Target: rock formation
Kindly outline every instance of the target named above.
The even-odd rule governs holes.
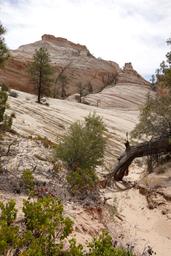
[[[16,50],[11,50],[10,53],[11,56],[4,70],[0,70],[0,81],[2,81],[9,85],[9,87],[27,92],[34,93],[34,86],[27,72],[27,65],[31,60],[35,50],[41,47],[46,47],[50,55],[51,62],[54,69],[54,81],[51,93],[51,97],[60,97],[61,87],[59,76],[62,74],[66,79],[66,95],[68,96],[73,94],[79,92],[78,85],[80,82],[85,94],[89,94],[91,92],[95,93],[100,91],[107,86],[116,83],[134,83],[143,85],[148,84],[132,67],[130,63],[125,64],[123,71],[117,63],[96,58],[89,51],[86,46],[73,43],[63,38],[45,34],[42,36],[42,40],[29,44],[21,46]]]
[[[143,105],[149,92],[152,95],[156,94],[148,88],[150,87],[141,84],[131,83],[119,83],[114,86],[111,86],[104,89],[101,92],[97,93],[90,94],[86,96],[81,98],[82,103],[84,103],[88,105],[96,106],[101,108],[105,108],[109,109],[113,108],[134,109],[132,110],[138,109]]]
[[[132,63],[125,63],[123,70],[120,71],[117,77],[117,83],[126,83],[141,84],[148,85],[149,83],[139,74],[133,69]]]

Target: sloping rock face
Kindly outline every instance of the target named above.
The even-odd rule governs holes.
[[[66,96],[68,96],[77,92],[78,92],[78,83],[81,83],[81,85],[88,93],[90,89],[94,92],[98,92],[107,85],[112,83],[115,79],[120,69],[118,65],[114,62],[96,59],[96,58],[92,56],[87,47],[79,44],[75,44],[63,38],[57,38],[53,36],[49,35],[43,35],[42,40],[28,45],[21,46],[16,50],[10,52],[11,57],[8,62],[4,70],[0,70],[0,80],[7,83],[11,88],[17,89],[33,93],[34,91],[34,86],[28,74],[27,70],[27,66],[31,61],[35,50],[41,47],[46,47],[50,55],[51,63],[53,67],[54,71],[54,79],[52,91],[52,96],[56,97],[60,96],[61,84],[60,79],[58,79],[61,74],[65,77],[66,83],[65,88],[66,92]]]
[[[134,83],[143,85],[148,83],[133,69],[131,64],[126,64],[123,70],[122,70],[117,63],[95,58],[89,51],[86,46],[70,42],[66,39],[44,34],[41,40],[34,43],[21,46],[16,50],[10,51],[11,56],[4,70],[0,70],[0,82],[5,82],[9,87],[27,92],[34,93],[34,86],[28,74],[28,63],[32,62],[32,57],[36,49],[42,47],[46,47],[50,55],[51,63],[53,67],[54,71],[53,83],[50,96],[60,98],[61,94],[61,82],[59,78],[61,75],[65,77],[65,85],[66,97],[72,94],[79,92],[80,88],[84,89],[84,94],[88,94],[91,92],[95,93],[100,91],[107,86],[111,84],[115,84],[117,82]]]
[[[107,109],[116,108],[126,109],[133,110],[137,110],[144,104],[146,100],[147,94],[154,95],[156,94],[151,90],[150,90],[149,86],[145,86],[141,84],[131,83],[119,83],[117,84],[104,89],[99,93],[90,94],[86,96],[81,98],[82,103],[86,103],[85,104]]]
[[[13,129],[17,131],[20,134],[26,136],[37,136],[46,137],[51,141],[56,143],[67,130],[67,129],[71,123],[78,120],[82,120],[91,113],[95,112],[103,118],[104,122],[107,127],[108,131],[108,145],[106,151],[106,156],[107,162],[113,163],[114,159],[119,155],[122,150],[124,145],[123,143],[125,136],[126,132],[130,132],[134,127],[137,122],[138,116],[138,110],[134,109],[129,109],[129,105],[127,105],[127,108],[117,108],[105,109],[98,107],[85,105],[80,103],[72,102],[66,100],[54,99],[49,98],[48,100],[49,106],[42,105],[36,103],[36,96],[22,92],[17,91],[18,97],[16,98],[9,96],[9,103],[10,109],[7,111],[15,111],[16,117],[13,121]]]

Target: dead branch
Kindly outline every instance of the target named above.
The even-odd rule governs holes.
[[[111,173],[107,175],[107,180],[109,180],[113,179],[117,181],[121,181],[123,179],[124,175],[127,175],[128,173],[128,169],[134,159],[140,157],[153,155],[160,154],[160,153],[165,154],[171,152],[171,137],[170,135],[166,135],[155,140],[148,142],[140,143],[135,146],[130,146],[128,151],[127,149],[119,158],[119,161],[113,168]]]

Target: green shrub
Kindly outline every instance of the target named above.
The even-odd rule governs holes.
[[[0,87],[2,91],[10,92],[9,91],[9,89],[7,85],[3,83],[0,83]]]
[[[63,255],[66,256],[86,256],[86,255],[83,250],[83,246],[80,244],[78,245],[77,246],[76,241],[75,239],[71,239],[70,241],[69,239],[69,249],[67,251],[63,252]]]
[[[110,235],[106,232],[104,231],[98,238],[94,239],[94,241],[93,242],[89,244],[89,251],[88,255],[91,256],[127,256],[133,256],[132,252],[126,249],[115,247],[114,247],[112,243],[112,239]]]
[[[25,171],[24,169],[22,176],[21,175],[22,182],[24,186],[24,187],[27,191],[29,193],[33,191],[34,189],[35,181],[31,170],[27,169]]]
[[[84,251],[82,245],[77,245],[75,239],[69,240],[69,244],[67,249],[64,249],[65,240],[72,231],[72,222],[68,217],[64,217],[63,212],[63,207],[60,201],[56,198],[48,196],[37,200],[24,200],[23,207],[24,218],[22,227],[16,223],[16,215],[15,202],[11,201],[5,205],[4,203],[0,202],[0,255],[4,256],[8,255],[29,256],[79,256],[133,256],[133,254],[126,249],[114,247],[112,244],[112,239],[107,232],[103,232],[100,236],[89,243],[87,251]]]
[[[16,212],[15,206],[15,202],[16,201],[12,200],[10,201],[5,205],[1,202],[0,201],[0,206],[1,212],[0,221],[5,221],[7,224],[8,225],[12,224],[13,222],[16,218],[17,210]]]
[[[11,129],[12,124],[13,120],[13,116],[12,115],[8,116],[6,115],[4,116],[3,125],[3,130],[8,131],[12,130]]]
[[[0,130],[2,131],[6,130],[4,131],[9,131],[11,129],[12,123],[12,118],[13,118],[11,114],[11,116],[7,116],[5,113],[6,107],[7,107],[7,103],[8,95],[6,90],[2,90],[4,89],[2,87],[0,90]]]
[[[77,168],[79,169],[70,172],[67,176],[67,180],[70,185],[71,192],[74,194],[78,193],[82,193],[84,191],[90,191],[94,188],[95,184],[97,181],[98,180],[94,170],[90,169],[81,169]]]
[[[141,110],[138,124],[136,126],[134,129],[131,134],[132,137],[138,139],[148,139],[150,138],[162,136],[163,134],[167,134],[171,133],[171,121],[170,123],[171,117],[171,94],[163,96],[158,95],[154,98],[155,97],[148,96],[142,110]]]
[[[100,116],[96,116],[96,114],[92,114],[85,118],[85,123],[77,122],[73,123],[70,127],[68,133],[63,138],[60,144],[56,148],[56,156],[60,158],[67,163],[69,168],[75,170],[78,168],[85,169],[90,169],[94,168],[98,165],[102,164],[106,142],[106,140],[104,137],[104,133],[106,129],[102,120]]]
[[[0,122],[3,122],[5,110],[6,108],[6,104],[8,97],[7,92],[2,90],[0,90]]]
[[[71,125],[67,134],[63,138],[60,144],[56,148],[55,152],[57,157],[66,162],[70,171],[67,179],[70,184],[73,191],[84,189],[89,189],[93,187],[96,181],[95,168],[103,162],[104,152],[106,144],[106,139],[104,136],[106,129],[101,117],[94,113],[86,117],[83,123],[79,122],[76,122]]]
[[[2,202],[0,202],[0,207],[1,211],[0,216],[0,255],[8,255],[7,252],[11,249],[15,249],[17,245],[18,241],[19,228],[13,225],[15,220],[16,220],[16,214],[17,212],[15,208],[15,202],[12,200],[5,204]]]
[[[68,236],[72,229],[72,221],[67,217],[63,217],[63,207],[59,200],[55,198],[51,197],[45,197],[40,199],[36,202],[24,201],[24,205],[23,210],[25,217],[26,232],[24,236],[25,238],[25,244],[30,244],[26,246],[28,247],[23,255],[45,255],[43,256],[60,255],[58,254],[62,249],[63,245],[62,245],[61,241]]]

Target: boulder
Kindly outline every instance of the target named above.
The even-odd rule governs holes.
[[[78,93],[71,95],[68,97],[67,98],[68,101],[71,101],[80,103],[81,101],[81,97],[79,93]]]

